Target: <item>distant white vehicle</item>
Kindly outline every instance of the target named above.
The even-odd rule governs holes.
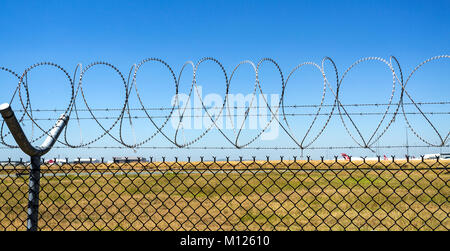
[[[23,165],[25,166],[29,164],[29,162],[15,161],[4,161],[0,162],[1,167],[2,166],[11,165],[16,166]]]
[[[450,153],[441,153],[440,155],[440,159],[450,159]]]
[[[139,162],[145,162],[147,161],[146,158],[142,157],[113,157],[113,162],[116,163],[122,163]]]
[[[435,159],[439,158],[440,159],[450,159],[450,153],[441,153],[439,154],[426,154],[424,155],[424,159]]]
[[[100,161],[96,159],[91,158],[93,159],[87,158],[89,159],[83,158],[79,158],[81,159],[76,159],[71,163],[80,164],[85,164],[96,163],[100,163]]]
[[[341,155],[345,160],[350,161],[350,156],[349,156],[345,153],[341,153]],[[369,160],[378,160],[378,157],[366,157],[365,159],[366,161]],[[352,162],[354,160],[365,160],[361,157],[351,157]],[[380,160],[388,160],[387,156],[385,154],[382,158],[380,155]]]
[[[48,164],[52,165],[53,164],[57,164],[61,165],[62,164],[66,164],[68,163],[67,159],[48,159],[50,160],[46,160],[45,163]]]
[[[440,154],[436,154],[438,153],[434,154],[426,154],[424,155],[424,159],[435,159],[440,158]]]

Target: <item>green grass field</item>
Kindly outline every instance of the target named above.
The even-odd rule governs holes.
[[[190,167],[171,162],[142,165],[126,164],[119,166],[101,164],[75,167],[61,166],[42,167],[42,173],[47,175],[41,179],[39,228],[43,230],[233,230],[415,230],[450,230],[449,172],[439,164],[424,164],[413,169],[414,165],[403,163],[387,168],[382,163],[376,166],[356,163],[335,166],[307,165],[303,162],[298,165],[285,161],[281,162],[241,163],[203,163],[194,170]],[[0,229],[12,230],[25,228],[28,184],[27,175],[19,177],[10,175],[17,171],[5,167],[0,173],[8,173],[0,182]]]

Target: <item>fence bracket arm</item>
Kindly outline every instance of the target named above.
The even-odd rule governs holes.
[[[15,115],[11,107],[8,103],[0,104],[0,112],[16,142],[23,152],[30,156],[41,156],[45,154],[52,148],[63,129],[66,125],[68,121],[69,117],[64,114],[61,115],[54,126],[49,132],[47,137],[40,147],[36,147],[32,146],[26,136]]]

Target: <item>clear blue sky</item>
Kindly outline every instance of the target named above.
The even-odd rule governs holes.
[[[21,73],[27,67],[36,62],[53,61],[68,69],[71,75],[77,63],[85,65],[95,61],[108,61],[117,66],[124,74],[128,74],[130,66],[147,57],[156,57],[164,59],[178,72],[185,61],[190,60],[196,61],[205,56],[218,58],[230,72],[239,61],[248,59],[256,61],[264,57],[271,57],[278,61],[286,75],[296,64],[306,61],[319,62],[325,56],[333,57],[341,72],[359,58],[369,56],[379,56],[387,59],[394,54],[399,60],[407,74],[421,61],[434,55],[449,54],[450,36],[450,1],[368,1],[155,1],[2,1],[0,3],[0,65]],[[379,81],[378,77],[383,74],[389,81],[389,75],[384,68],[374,64],[376,68],[361,69],[361,73],[348,81],[347,87],[348,102],[371,102],[387,100],[390,92],[389,82],[379,86],[369,84]],[[418,78],[421,82],[414,83],[418,88],[414,96],[423,101],[448,101],[449,79],[447,61],[429,70],[431,78]],[[36,73],[34,92],[36,108],[65,108],[67,93],[66,83],[61,84],[54,79],[44,79],[50,75]],[[109,153],[80,150],[77,154],[64,150],[53,150],[49,156],[64,155],[71,157],[92,155],[96,157],[123,154],[119,152]],[[159,88],[164,97],[154,94],[154,106],[169,106],[170,92],[163,88]],[[16,82],[7,83],[8,92],[0,93],[1,102],[7,101]],[[211,83],[210,92],[220,92],[224,87],[224,83]],[[104,76],[92,73],[91,83],[100,78],[111,78],[111,71],[105,71]],[[194,153],[174,151],[167,155],[211,155],[214,153]],[[357,76],[374,76],[364,85],[358,85]],[[5,150],[1,156],[23,156],[19,151]],[[91,86],[91,94],[105,90],[105,84]],[[136,154],[146,156],[167,154],[162,152],[143,151]],[[311,103],[307,99],[299,100],[290,95],[290,103]],[[264,83],[269,90],[277,90],[279,83]],[[60,92],[65,93],[63,98],[41,98]],[[385,144],[404,144],[404,137]],[[290,93],[306,91],[299,87],[293,88]],[[448,123],[441,125],[440,129],[445,132],[449,128]],[[108,98],[108,104],[114,106],[116,98]],[[110,90],[120,89],[120,83],[116,82]],[[329,131],[332,135],[344,130],[340,128]],[[405,135],[403,123],[397,134]],[[311,153],[317,155],[327,154],[333,155],[337,152]],[[259,155],[249,151],[238,155]],[[0,71],[0,80],[8,78]],[[431,75],[437,70],[444,75]],[[339,144],[339,138],[329,141]],[[233,154],[216,152],[220,156]],[[242,88],[235,91],[250,93]],[[59,85],[49,91],[51,85]],[[336,116],[336,127],[340,124]],[[276,156],[282,153],[270,152]],[[366,156],[372,153],[362,152]],[[289,152],[287,156],[296,154]]]

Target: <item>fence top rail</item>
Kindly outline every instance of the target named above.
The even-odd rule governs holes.
[[[138,172],[168,171],[190,171],[188,170],[201,171],[233,170],[242,171],[249,170],[272,171],[295,170],[349,171],[356,170],[450,170],[450,159],[435,159],[423,160],[419,159],[363,160],[311,160],[295,159],[259,160],[258,159],[246,160],[242,159],[238,160],[203,160],[197,161],[189,159],[187,160],[166,160],[158,161],[151,158],[141,160],[132,160],[108,161],[92,159],[77,161],[68,161],[64,159],[43,160],[39,170],[43,173],[68,172],[91,172],[95,171],[104,172],[127,172],[134,171]],[[30,162],[15,161],[9,160],[5,162],[0,162],[0,173],[14,172],[15,171],[24,173],[25,175],[30,166]]]

